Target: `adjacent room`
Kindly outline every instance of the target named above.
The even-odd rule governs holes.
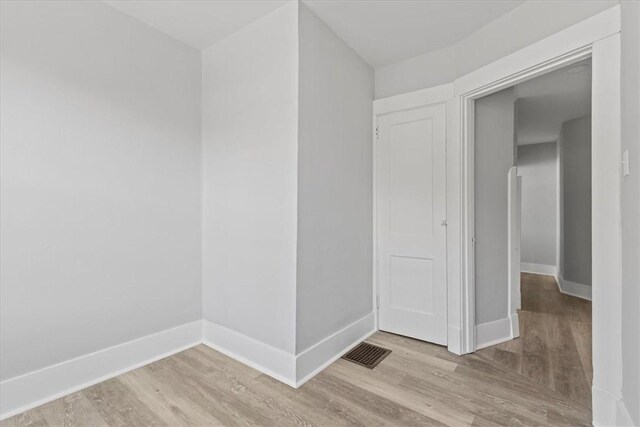
[[[396,0],[0,0],[0,426],[172,426],[503,425],[640,426],[640,89],[640,2],[633,0]]]
[[[478,354],[590,407],[592,399],[591,388],[593,375],[591,333],[592,234],[591,195],[591,60],[587,59],[553,71],[476,101],[476,218],[476,329]]]

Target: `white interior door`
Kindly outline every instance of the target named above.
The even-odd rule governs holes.
[[[379,311],[379,329],[443,345],[447,344],[446,249],[446,116],[445,105],[441,104],[378,116],[378,136],[376,152],[376,196]]]

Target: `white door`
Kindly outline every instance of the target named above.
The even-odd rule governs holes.
[[[447,344],[446,255],[446,114],[445,105],[441,104],[378,116],[378,136],[376,152],[376,195],[379,313],[379,329],[443,345]]]

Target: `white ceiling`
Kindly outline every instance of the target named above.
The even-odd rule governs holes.
[[[562,123],[591,113],[591,59],[580,62],[589,66],[585,71],[573,74],[566,72],[578,64],[566,67],[523,83],[516,87],[518,100],[518,121],[517,140],[519,145],[557,141],[561,128]]]
[[[524,0],[394,0],[304,0],[305,4],[365,60],[375,68],[452,45],[493,20],[519,5]],[[253,0],[236,0],[230,1],[212,0],[105,0],[106,3],[198,49],[206,48],[230,34],[280,6],[287,1]]]
[[[328,1],[324,0],[303,0],[304,3],[367,62],[376,68],[432,51],[444,48],[454,44],[524,2],[523,1],[499,0],[448,0],[444,1],[430,0],[414,1],[398,0],[381,0],[377,1],[357,0]]]
[[[103,0],[108,4],[121,11],[136,18],[145,23],[197,49],[204,49],[255,20],[283,5],[286,1],[255,0]]]

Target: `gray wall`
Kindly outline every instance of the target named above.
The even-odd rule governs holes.
[[[300,352],[372,311],[372,143],[371,123],[373,94],[373,70],[301,2],[299,20],[299,53],[300,57],[299,92],[298,203],[297,281],[297,319],[296,350]]]
[[[515,88],[509,88],[475,101],[475,234],[477,241],[475,257],[476,299],[476,325],[505,318],[507,317],[508,295],[508,185],[507,176],[509,169],[513,166],[514,134],[514,116]]]
[[[561,249],[559,270],[562,277],[566,280],[590,286],[592,277],[591,238],[591,122],[590,115],[563,123],[558,143],[559,145],[560,176],[562,188],[561,197]]]
[[[290,2],[203,51],[203,219],[202,228],[203,250],[203,306],[205,319],[291,354],[295,352],[295,328],[297,164],[298,66],[298,10],[296,2]]]
[[[640,351],[640,279],[640,68],[640,2],[624,1],[622,6],[622,150],[628,150],[630,155],[631,172],[629,176],[622,178],[621,214],[622,218],[622,326],[623,399],[635,425],[640,425]]]
[[[457,78],[557,32],[615,5],[619,1],[611,0],[602,1],[590,0],[576,1],[527,1],[478,30],[451,47],[424,54],[376,69],[375,74],[375,97],[381,98],[450,82]]]
[[[1,2],[1,162],[0,355],[2,380],[196,320],[201,319],[200,236],[200,52],[181,43],[100,2]]]
[[[522,188],[521,197],[522,201],[521,218],[521,262],[556,266],[557,226],[558,161],[557,146],[555,142],[535,144],[518,146],[518,175],[522,177]]]

